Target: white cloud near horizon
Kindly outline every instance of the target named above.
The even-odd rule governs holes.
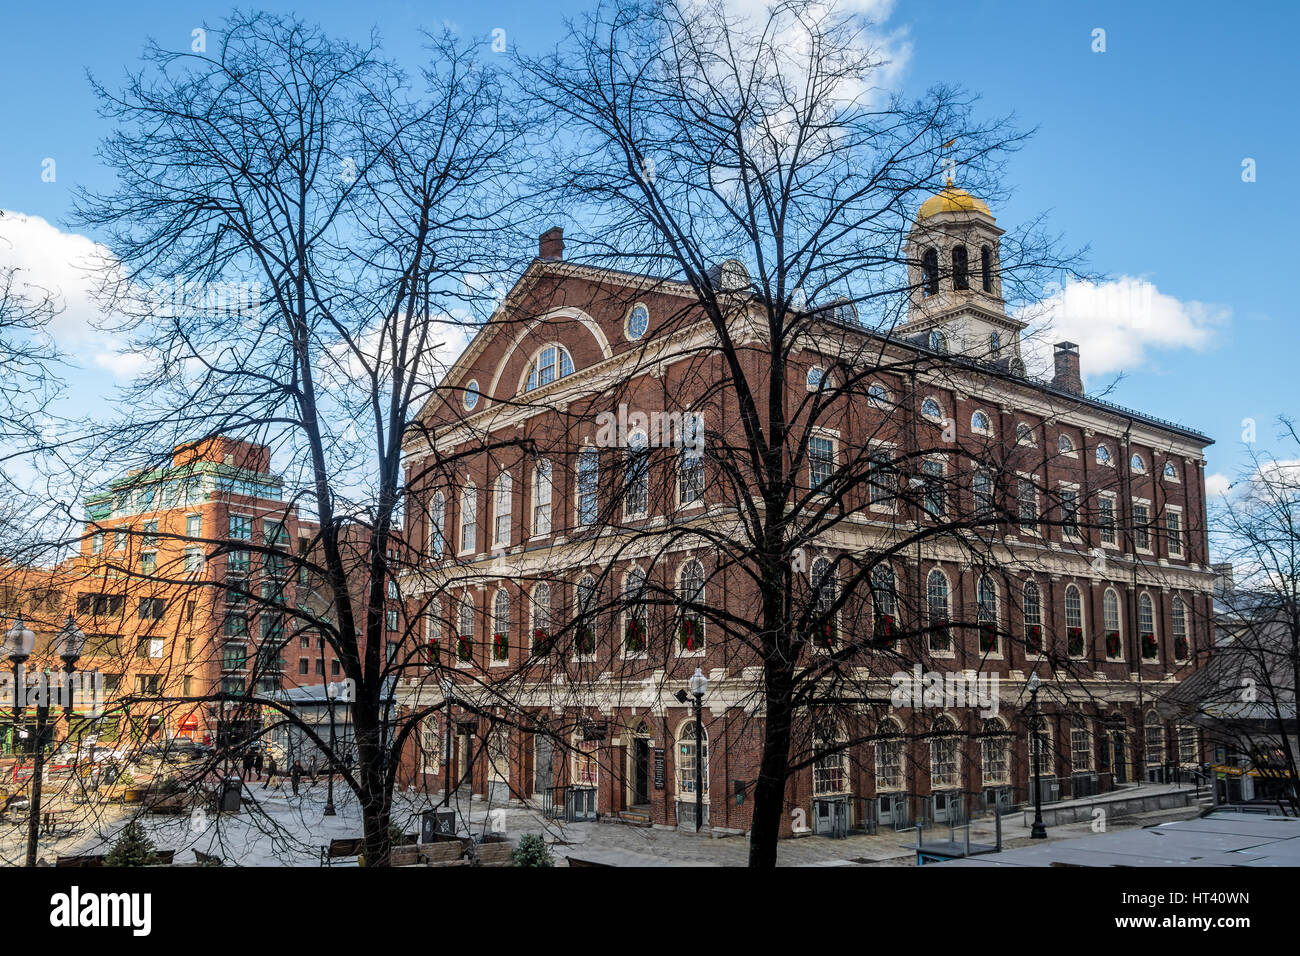
[[[1026,361],[1033,369],[1050,372],[1052,366],[1051,343],[1066,340],[1079,344],[1081,371],[1085,379],[1113,375],[1143,367],[1155,352],[1185,349],[1201,351],[1212,345],[1215,330],[1231,321],[1231,310],[1221,305],[1179,299],[1161,292],[1147,279],[1125,276],[1102,282],[1071,280],[1064,286],[1049,287],[1046,297],[1017,311],[1018,317],[1032,324],[1025,342]]]

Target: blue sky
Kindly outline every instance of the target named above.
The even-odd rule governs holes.
[[[877,17],[880,42],[895,62],[891,73],[903,90],[917,92],[934,82],[957,82],[980,94],[988,115],[1011,113],[1040,132],[1011,162],[1007,178],[1017,191],[995,214],[1005,227],[1042,213],[1070,247],[1090,246],[1088,266],[1115,284],[1067,293],[1058,322],[1082,347],[1091,389],[1124,374],[1111,400],[1195,427],[1215,438],[1207,474],[1233,476],[1243,462],[1242,419],[1255,419],[1261,447],[1272,445],[1276,415],[1300,413],[1292,366],[1300,340],[1288,287],[1296,244],[1288,231],[1300,210],[1292,167],[1300,149],[1291,91],[1297,80],[1292,44],[1300,15],[1295,8],[1267,5],[997,2],[901,2],[848,0]],[[42,219],[66,233],[73,187],[107,185],[94,151],[106,125],[98,119],[84,71],[111,82],[135,64],[145,37],[187,48],[193,28],[219,18],[225,7],[172,0],[168,2],[23,4],[8,0],[0,33],[0,210]],[[268,9],[296,10],[336,33],[359,36],[376,25],[391,57],[415,66],[420,51],[416,28],[451,22],[466,33],[482,35],[501,27],[512,45],[535,51],[559,39],[562,15],[581,11],[585,3],[459,2],[327,2],[261,4]],[[104,393],[129,366],[111,359],[112,342],[79,328],[75,307],[59,331],[85,366],[80,387]],[[64,272],[34,247],[22,264],[47,269],[57,283]],[[1255,160],[1256,182],[1242,182],[1242,161]],[[44,160],[54,159],[55,181],[42,182]],[[1093,52],[1097,28],[1105,30],[1105,52]],[[737,10],[753,9],[759,0],[731,0]]]

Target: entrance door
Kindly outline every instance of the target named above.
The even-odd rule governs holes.
[[[533,791],[535,796],[544,797],[547,789],[554,786],[553,765],[553,742],[550,737],[542,734],[536,734],[534,738],[534,782]]]
[[[1115,732],[1113,736],[1113,745],[1114,755],[1113,766],[1114,782],[1119,783],[1127,783],[1127,769],[1124,738],[1122,733]]]
[[[633,763],[632,786],[632,805],[649,805],[650,769],[649,739],[639,737],[634,739],[633,753],[632,758]]]
[[[464,787],[472,787],[471,772],[471,765],[472,743],[471,733],[465,729],[461,729],[457,737],[455,776],[453,787],[458,790]]]

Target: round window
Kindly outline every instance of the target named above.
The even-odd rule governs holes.
[[[633,308],[628,317],[626,330],[628,338],[634,340],[641,338],[647,330],[649,321],[648,310],[644,305],[638,304]]]
[[[476,380],[471,380],[466,384],[463,397],[464,406],[467,410],[471,410],[477,405],[480,394],[478,384]]]

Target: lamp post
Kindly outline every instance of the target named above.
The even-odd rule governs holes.
[[[444,767],[444,798],[441,804],[445,807],[449,805],[451,790],[452,708],[454,697],[454,684],[450,678],[444,678],[441,684],[446,705],[443,759]]]
[[[1042,683],[1037,674],[1033,672],[1026,683],[1031,696],[1030,735],[1030,744],[1033,762],[1035,813],[1030,835],[1032,839],[1045,839],[1047,835],[1041,813],[1040,735],[1041,719],[1038,704],[1038,694]]]
[[[703,752],[702,701],[708,686],[708,680],[698,666],[689,681],[690,696],[693,700],[695,731],[695,765],[696,824],[695,829],[697,833],[701,830],[703,813],[703,775],[705,756]],[[678,691],[675,696],[679,702],[686,703],[688,696],[686,691]]]
[[[326,688],[330,736],[330,749],[327,786],[327,801],[322,815],[329,816],[337,815],[334,803],[333,780],[335,765],[336,745],[334,711],[334,703],[339,694],[339,685],[334,682],[329,682]]]

